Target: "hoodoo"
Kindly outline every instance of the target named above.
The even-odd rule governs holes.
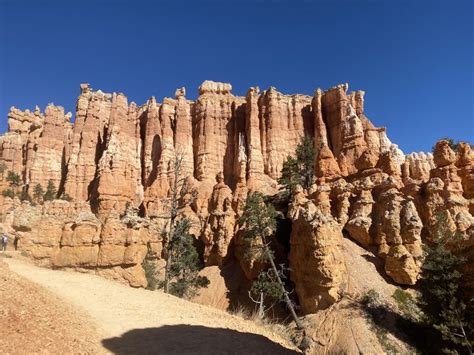
[[[179,211],[193,222],[191,230],[206,266],[224,268],[229,264],[239,267],[243,278],[255,278],[260,266],[244,258],[238,220],[249,192],[259,191],[271,197],[279,192],[278,180],[287,157],[293,155],[302,137],[311,137],[316,153],[314,168],[315,184],[309,189],[298,188],[289,198],[284,223],[290,228],[277,256],[288,262],[302,312],[309,313],[326,308],[340,299],[347,284],[348,272],[341,246],[344,238],[351,238],[362,247],[375,253],[384,266],[382,271],[397,284],[414,285],[420,276],[423,243],[438,231],[437,216],[442,213],[451,232],[456,232],[467,245],[473,241],[474,181],[474,155],[469,144],[460,143],[456,154],[445,140],[438,142],[431,153],[404,154],[387,136],[386,128],[376,128],[364,113],[364,91],[348,92],[348,84],[342,84],[324,91],[317,88],[313,97],[299,94],[285,95],[274,89],[250,88],[245,96],[234,96],[231,84],[206,81],[199,87],[199,96],[195,101],[186,99],[184,88],[178,89],[174,98],[164,98],[161,104],[152,97],[144,105],[137,105],[121,93],[109,94],[93,90],[89,84],[81,84],[74,123],[62,107],[49,104],[43,114],[37,106],[33,112],[12,107],[8,115],[8,132],[0,137],[0,189],[12,188],[7,177],[10,172],[20,175],[21,183],[16,189],[26,196],[33,196],[35,187],[54,185],[55,199],[37,203],[1,195],[0,215],[3,226],[19,236],[22,250],[43,265],[86,270],[125,282],[134,287],[145,287],[147,282],[142,265],[145,255],[163,263],[163,224],[173,179],[173,160],[176,155],[183,157],[182,172],[188,193],[180,197]],[[466,270],[466,284],[472,289],[472,267]]]

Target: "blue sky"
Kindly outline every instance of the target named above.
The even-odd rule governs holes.
[[[116,0],[46,1],[0,0],[0,131],[5,131],[9,107],[13,105],[21,109],[32,108],[37,104],[43,109],[49,101],[74,112],[80,82],[89,82],[94,88],[109,92],[123,92],[132,100],[140,104],[153,95],[160,101],[166,96],[172,96],[176,88],[186,86],[188,98],[196,98],[198,85],[206,79],[233,83],[233,94],[244,95],[248,87],[257,85],[264,89],[274,85],[281,92],[312,94],[318,86],[324,89],[348,81],[351,90],[362,89],[366,91],[366,114],[378,126],[386,126],[390,138],[406,152],[429,150],[437,139],[446,136],[459,140],[474,141],[474,1],[401,0],[305,1],[292,0],[284,1],[131,1]]]

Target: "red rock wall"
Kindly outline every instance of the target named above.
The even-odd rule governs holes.
[[[239,227],[237,220],[249,191],[261,191],[267,194],[276,194],[283,163],[304,135],[314,138],[316,153],[314,186],[293,196],[290,220],[296,225],[291,237],[290,265],[297,292],[306,311],[310,312],[336,301],[342,293],[346,272],[342,265],[339,240],[343,232],[364,247],[375,251],[385,264],[385,271],[396,283],[413,285],[418,280],[422,258],[422,243],[437,232],[436,215],[445,214],[451,230],[460,234],[469,246],[474,237],[473,218],[474,200],[473,155],[470,144],[460,144],[456,155],[445,140],[437,144],[433,153],[404,155],[387,137],[385,128],[375,128],[364,113],[364,91],[347,93],[347,83],[324,91],[317,89],[313,97],[302,95],[285,95],[272,88],[262,92],[252,87],[245,97],[233,96],[231,84],[206,81],[199,88],[199,97],[195,102],[185,99],[185,89],[178,89],[174,98],[165,98],[161,104],[151,97],[142,107],[128,101],[123,94],[109,94],[92,90],[88,84],[82,84],[74,124],[70,123],[62,108],[50,105],[42,115],[38,108],[33,113],[12,108],[9,114],[9,131],[0,138],[0,161],[6,168],[0,179],[0,186],[7,187],[6,172],[10,170],[19,173],[28,189],[38,183],[44,186],[51,180],[74,201],[63,208],[80,204],[81,208],[74,207],[76,217],[56,223],[54,213],[42,207],[30,213],[34,228],[22,227],[21,214],[14,214],[18,220],[12,224],[11,217],[20,202],[5,199],[0,215],[6,224],[15,225],[17,230],[29,229],[30,244],[44,247],[33,248],[37,258],[49,258],[54,266],[99,267],[102,272],[114,278],[124,277],[133,285],[143,285],[143,272],[140,265],[158,230],[155,217],[163,217],[174,176],[173,160],[176,155],[183,156],[182,175],[189,190],[180,200],[181,213],[193,221],[192,233],[204,243],[203,255],[207,266],[222,264],[235,254],[247,276],[254,277],[256,268],[243,260],[245,245],[239,241]],[[142,210],[141,227],[131,227],[122,221],[128,206]],[[79,218],[85,206],[96,215],[92,224]],[[307,250],[313,250],[307,263],[312,269],[306,269],[299,259]],[[85,240],[83,230],[97,225],[94,238]],[[336,239],[318,241],[318,235],[330,232]],[[309,279],[314,271],[313,283],[300,281]],[[234,238],[236,247],[233,254],[230,249]],[[48,240],[48,233],[56,237]]]

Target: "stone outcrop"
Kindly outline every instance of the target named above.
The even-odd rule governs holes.
[[[299,302],[304,313],[313,313],[318,310],[326,308],[337,301],[342,297],[347,281],[347,274],[341,249],[342,237],[342,227],[331,214],[331,208],[329,198],[330,187],[326,185],[320,185],[316,192],[314,198],[308,198],[300,187],[294,192],[287,216],[294,222],[290,239],[291,247],[289,257],[289,264],[291,272],[291,279],[295,284]]]
[[[27,183],[33,187],[40,184],[44,189],[51,180],[57,189],[62,185],[66,167],[65,163],[65,159],[68,155],[69,145],[72,132],[71,113],[65,115],[62,107],[52,105],[48,105],[45,110],[43,128],[41,133],[35,142],[29,142],[28,146],[32,148],[27,152],[31,162],[27,167]]]
[[[75,200],[82,201],[96,199],[97,177],[98,164],[105,148],[107,130],[107,126],[110,115],[112,103],[110,94],[106,94],[100,91],[93,91],[88,84],[81,84],[81,93],[77,101],[75,121],[70,146],[70,154],[67,160],[67,173],[64,190],[70,196]]]
[[[228,254],[230,243],[234,235],[234,227],[236,222],[235,217],[235,213],[232,207],[232,202],[233,198],[231,189],[224,183],[224,177],[222,173],[218,173],[216,177],[217,184],[214,186],[209,205],[209,217],[202,237],[205,247],[203,256],[206,265],[221,265]]]
[[[227,261],[239,265],[248,281],[255,279],[265,265],[245,257],[249,244],[238,221],[249,192],[258,191],[276,197],[279,190],[278,180],[284,162],[305,135],[313,139],[315,152],[315,184],[306,191],[298,190],[292,197],[290,206],[278,206],[288,217],[283,224],[291,225],[291,236],[284,236],[275,251],[283,262],[289,260],[297,295],[305,314],[324,308],[337,301],[345,290],[346,273],[340,246],[344,234],[381,259],[386,274],[399,284],[412,285],[418,280],[422,261],[422,244],[440,232],[439,215],[449,231],[461,235],[463,242],[472,249],[474,200],[474,154],[469,143],[460,143],[455,153],[446,141],[437,142],[433,153],[413,153],[405,156],[388,138],[386,128],[374,127],[364,112],[364,91],[348,92],[348,84],[342,84],[325,91],[317,89],[313,96],[282,94],[272,87],[262,91],[257,87],[250,88],[245,96],[234,96],[231,84],[206,81],[200,86],[197,100],[187,100],[185,88],[177,88],[173,98],[164,98],[160,104],[153,96],[143,106],[130,103],[124,94],[93,90],[89,84],[81,84],[74,123],[62,107],[49,104],[43,114],[38,107],[33,112],[12,107],[8,116],[8,132],[0,137],[0,188],[10,187],[6,177],[10,170],[20,175],[23,190],[31,195],[35,185],[46,186],[50,179],[58,190],[57,198],[69,194],[71,202],[57,200],[36,206],[0,195],[0,218],[4,228],[19,235],[23,249],[39,262],[55,267],[87,270],[137,286],[147,285],[142,265],[145,254],[162,262],[163,234],[172,187],[176,180],[186,186],[179,198],[179,214],[192,220],[191,230],[206,267],[224,268]],[[175,176],[177,158],[180,162],[178,181]]]
[[[161,259],[162,244],[160,237],[160,226],[155,222],[139,217],[134,209],[130,209],[121,218],[115,210],[111,210],[108,216],[103,223],[92,213],[88,204],[56,200],[46,203],[40,208],[25,204],[10,210],[12,232],[19,238],[20,247],[24,252],[42,265],[58,268],[73,268],[104,275],[123,282],[135,287],[147,287],[147,282],[141,264],[149,248],[155,258]],[[8,210],[2,212],[8,215]]]

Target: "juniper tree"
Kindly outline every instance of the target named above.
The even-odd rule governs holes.
[[[432,237],[432,242],[425,244],[425,259],[422,268],[422,295],[428,319],[432,326],[440,332],[444,340],[456,346],[465,347],[470,354],[472,354],[472,345],[470,338],[474,330],[466,318],[466,306],[463,301],[460,287],[462,274],[460,270],[466,260],[462,255],[461,241],[457,235],[449,230],[446,225],[446,218],[439,214],[437,222],[439,233]]]
[[[244,238],[250,240],[256,240],[260,246],[261,256],[264,261],[270,264],[272,282],[270,287],[279,289],[283,299],[287,306],[298,328],[303,329],[302,325],[295,311],[293,306],[275,263],[273,253],[269,246],[271,236],[275,233],[277,225],[276,219],[278,214],[274,207],[265,203],[263,195],[258,192],[254,192],[247,197],[246,204],[243,210],[242,216],[240,217],[239,222],[244,228]],[[266,285],[262,284],[261,286],[256,286],[257,290],[261,287]]]
[[[283,163],[282,174],[278,181],[288,192],[292,192],[297,185],[301,185],[306,189],[310,187],[314,180],[315,158],[315,154],[316,154],[313,140],[307,136],[303,136],[296,148],[296,157],[288,156],[286,161]]]

